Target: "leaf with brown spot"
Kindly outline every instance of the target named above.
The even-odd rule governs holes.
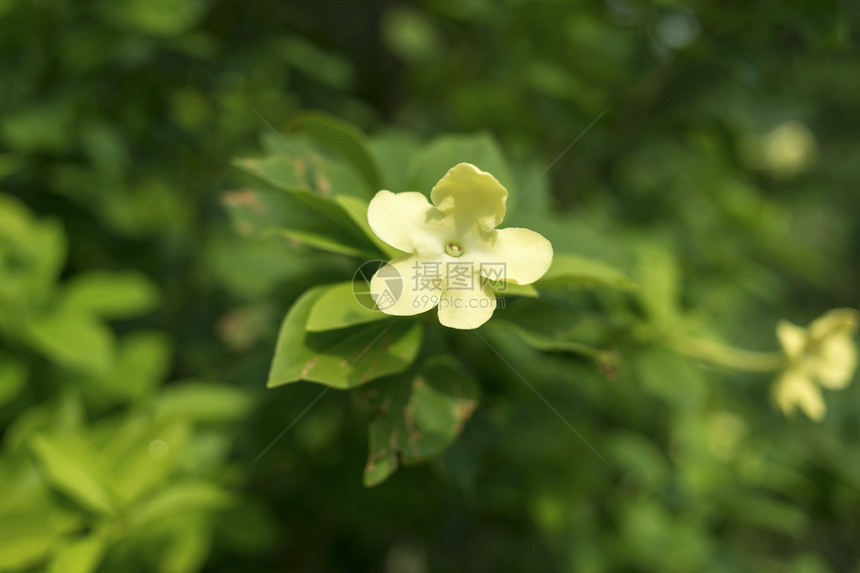
[[[409,380],[402,377],[393,378],[380,384],[381,397],[377,397],[377,412],[369,427],[369,454],[363,482],[369,487],[377,485],[389,477],[397,468],[399,464],[410,465],[420,463],[440,454],[457,438],[476,407],[478,398],[478,387],[471,375],[455,360],[449,357],[440,356],[425,362],[419,372]]]

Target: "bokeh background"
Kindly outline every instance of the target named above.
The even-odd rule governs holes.
[[[317,253],[283,240],[242,237],[230,224],[221,198],[249,181],[230,161],[278,144],[266,122],[286,134],[296,114],[314,108],[354,123],[379,141],[428,140],[441,134],[485,132],[500,142],[521,190],[545,171],[534,195],[556,214],[543,230],[559,249],[625,264],[640,245],[658,245],[677,259],[682,303],[741,348],[777,350],[773,325],[782,317],[803,325],[831,307],[858,307],[860,232],[860,11],[855,1],[721,2],[667,0],[356,2],[157,0],[0,0],[0,424],[4,428],[0,470],[0,571],[211,572],[745,571],[815,573],[860,571],[860,388],[827,394],[828,417],[820,424],[776,412],[769,401],[770,376],[728,371],[653,356],[634,369],[620,350],[617,377],[576,360],[497,342],[515,364],[606,458],[600,460],[504,365],[474,339],[462,338],[456,349],[482,382],[482,403],[457,443],[433,462],[399,471],[376,489],[362,487],[368,413],[353,392],[329,391],[258,460],[259,454],[318,396],[320,387],[304,383],[267,391],[264,387],[279,322],[294,299],[311,285],[349,277],[356,260]],[[627,307],[610,299],[602,308],[610,319]]]

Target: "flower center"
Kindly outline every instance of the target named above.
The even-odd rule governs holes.
[[[462,247],[454,243],[448,242],[446,246],[445,250],[447,254],[453,257],[459,257],[462,255],[463,251]]]

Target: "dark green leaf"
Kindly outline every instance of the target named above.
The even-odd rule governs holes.
[[[24,363],[17,361],[10,355],[4,353],[0,353],[0,406],[4,405],[8,402],[16,397],[23,387],[27,377],[28,370]]]
[[[567,253],[556,253],[549,269],[541,279],[536,283],[536,287],[568,285],[593,285],[624,289],[633,287],[634,283],[621,271],[606,263]]]
[[[414,190],[410,187],[409,172],[410,161],[420,148],[420,140],[407,132],[390,132],[374,136],[370,142],[370,148],[382,172],[384,188],[396,193]]]
[[[308,133],[319,142],[347,160],[362,177],[370,188],[375,191],[380,190],[382,186],[382,178],[379,168],[369,150],[365,135],[357,128],[351,124],[324,113],[316,112],[311,112],[300,115],[295,121],[294,126],[299,129]]]
[[[690,408],[697,404],[702,398],[705,386],[705,382],[703,374],[689,359],[670,350],[658,347],[643,350],[636,358],[636,371],[644,389],[648,392],[670,403],[683,408]]]
[[[490,173],[509,191],[509,202],[516,196],[516,191],[513,187],[514,181],[506,161],[496,141],[487,132],[464,135],[449,135],[441,136],[428,144],[415,158],[411,167],[410,190],[417,191],[427,194],[432,188],[451,168],[460,163],[470,163],[482,170]]]
[[[369,426],[369,453],[363,481],[367,487],[378,485],[393,473],[401,462],[406,465],[420,463],[441,453],[457,438],[476,407],[478,398],[478,387],[471,375],[455,360],[445,357],[439,357],[424,364],[421,370],[408,381],[400,377],[393,379],[377,389],[382,395],[376,397],[377,414]]]

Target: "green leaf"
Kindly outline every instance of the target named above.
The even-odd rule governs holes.
[[[562,338],[549,336],[545,334],[524,328],[521,326],[509,321],[501,319],[495,319],[490,326],[494,329],[508,331],[516,336],[523,342],[532,348],[542,351],[550,351],[571,352],[597,358],[601,354],[600,350],[590,345],[575,341]]]
[[[236,167],[245,171],[277,189],[288,191],[299,189],[310,190],[310,183],[308,177],[308,169],[304,160],[290,153],[286,153],[262,158],[237,158],[231,163]]]
[[[110,474],[112,488],[123,507],[127,507],[134,503],[141,495],[165,482],[173,473],[177,465],[183,462],[190,433],[187,421],[183,420],[167,425],[159,424],[160,420],[144,423],[138,420],[129,420],[126,424],[117,428],[117,434],[108,442],[104,452],[114,461]]]
[[[427,362],[420,371],[408,382],[399,377],[379,387],[382,396],[376,398],[377,414],[369,425],[369,453],[364,475],[364,484],[369,487],[377,485],[389,477],[398,467],[398,458],[405,465],[420,463],[441,453],[455,440],[476,407],[478,398],[478,387],[471,375],[455,360],[445,357],[439,357]]]
[[[190,480],[172,484],[156,493],[140,503],[133,515],[134,522],[141,526],[157,521],[189,513],[221,509],[229,506],[232,501],[230,494],[222,488],[212,483],[200,480]]]
[[[213,233],[207,248],[208,265],[220,286],[241,298],[256,300],[264,299],[280,286],[302,278],[313,269],[320,271],[325,270],[327,262],[318,253],[292,248],[282,238],[274,237],[263,238],[239,237],[232,233]]]
[[[382,178],[379,168],[369,150],[365,135],[357,128],[351,124],[324,113],[318,112],[310,112],[301,115],[294,121],[294,127],[310,134],[316,140],[338,154],[349,162],[356,171],[360,174],[371,190],[376,191],[380,190],[382,185]]]
[[[278,229],[291,228],[306,228],[310,221],[318,217],[315,213],[302,205],[298,205],[294,197],[282,189],[258,188],[243,188],[243,189],[227,191],[221,195],[220,202],[230,218],[236,232],[244,236],[265,236]]]
[[[678,289],[680,280],[676,261],[668,252],[654,248],[643,248],[639,254],[639,261],[638,278],[640,285],[639,295],[643,306],[649,317],[658,324],[670,324],[680,317]]]
[[[325,234],[342,244],[351,245],[360,250],[374,252],[374,247],[391,258],[400,253],[386,244],[373,233],[367,221],[367,201],[359,197],[330,190],[324,193],[312,190],[303,179],[306,175],[301,159],[288,156],[274,156],[262,159],[237,159],[234,164],[273,186],[287,192],[296,200],[327,221],[328,225],[325,229]],[[297,229],[291,225],[291,230],[307,231],[307,228]],[[331,229],[332,223],[340,232]],[[252,203],[249,198],[245,203]]]
[[[171,352],[170,342],[167,336],[161,333],[140,330],[125,336],[120,342],[116,367],[111,375],[112,381],[110,385],[114,393],[132,399],[140,398],[155,389],[166,377],[170,366]],[[117,380],[123,381],[121,385],[116,384]]]
[[[348,244],[348,243],[335,240],[328,236],[311,232],[285,229],[280,229],[272,233],[273,235],[280,236],[292,242],[314,248],[333,253],[364,259],[375,259],[380,255],[372,250],[357,248]]]
[[[604,347],[610,342],[610,332],[603,316],[594,313],[587,308],[574,307],[566,298],[553,298],[548,296],[540,299],[520,299],[513,302],[488,324],[487,328],[511,333],[528,346],[537,350],[544,351],[572,352],[598,358],[604,355]]]
[[[391,132],[374,136],[370,142],[370,148],[382,173],[383,181],[383,188],[397,193],[411,190],[409,183],[409,166],[413,156],[417,153],[421,146],[419,140],[409,132]]]
[[[216,423],[233,421],[241,419],[247,415],[253,406],[253,399],[247,390],[238,387],[206,382],[192,381],[173,383],[161,392],[157,411],[160,418],[190,419],[195,421]]]
[[[526,285],[518,285],[511,283],[497,283],[492,283],[495,295],[500,297],[509,296],[518,296],[531,298],[535,298],[539,297],[539,292],[532,284]]]
[[[32,345],[39,350],[50,359],[62,365],[101,374],[108,373],[114,361],[114,338],[110,329],[104,324],[90,315],[62,307],[48,314],[37,317],[28,324],[27,335]]]
[[[121,0],[98,5],[99,14],[106,20],[121,29],[127,29],[133,32],[165,38],[179,35],[189,31],[203,18],[209,5],[197,0]]]
[[[4,353],[0,353],[0,406],[2,406],[16,397],[20,392],[23,387],[27,377],[28,370],[25,364],[16,360],[10,355]]]
[[[382,312],[368,307],[373,305],[373,301],[368,292],[364,295],[363,304],[357,301],[352,281],[329,286],[312,307],[306,326],[306,330],[316,332],[337,329],[360,324],[382,320],[391,317]]]
[[[41,302],[51,294],[66,258],[66,241],[62,227],[56,220],[35,220],[25,205],[15,198],[0,193],[0,276],[0,298],[5,306],[11,303],[21,306]]]
[[[48,567],[48,573],[91,573],[97,569],[106,548],[104,538],[98,535],[91,535],[64,544],[54,555]]]
[[[368,241],[383,253],[392,258],[401,253],[380,240],[370,227],[367,218],[368,202],[361,198],[348,195],[338,195],[326,197],[310,191],[302,190],[291,190],[290,192],[294,197],[326,219],[341,228],[346,230],[355,238],[359,245],[367,245]]]
[[[306,326],[313,307],[325,293],[328,287],[318,287],[308,291],[295,302],[282,323],[267,386],[274,387],[301,380],[313,381],[337,388],[349,388],[363,384],[373,379],[403,371],[413,362],[420,347],[422,336],[421,326],[417,322],[408,320],[394,320],[361,325],[324,332],[306,332]]]
[[[550,267],[543,277],[536,283],[536,287],[541,287],[561,285],[588,285],[603,286],[622,289],[628,289],[633,287],[634,283],[622,272],[609,264],[579,256],[565,253],[555,253]]]
[[[109,273],[99,271],[79,275],[70,280],[65,291],[64,303],[67,308],[80,312],[93,314],[111,319],[132,317],[149,311],[156,307],[159,301],[159,294],[155,285],[146,277],[140,273],[130,272]]]
[[[802,507],[792,503],[764,495],[756,495],[742,490],[727,499],[728,505],[725,513],[732,519],[768,531],[774,532],[791,538],[802,539],[810,524],[811,520]]]
[[[193,573],[201,571],[211,549],[212,538],[203,527],[192,522],[177,528],[166,547],[158,556],[160,563],[157,570],[166,573]]]
[[[0,570],[22,570],[35,565],[44,560],[55,547],[62,535],[80,527],[80,518],[53,506],[39,505],[25,509],[0,513]]]
[[[704,394],[705,382],[703,374],[689,359],[670,350],[659,347],[654,347],[642,351],[636,358],[636,372],[645,390],[655,396],[678,407],[691,408],[700,402]]]
[[[99,461],[98,456],[88,443],[73,435],[55,436],[37,435],[30,442],[31,449],[38,459],[45,467],[49,479],[54,486],[84,507],[97,513],[113,516],[116,512],[114,500],[108,486],[106,475]]]
[[[26,446],[32,436],[40,433],[61,434],[75,432],[83,425],[85,416],[80,392],[67,392],[59,395],[55,399],[31,406],[22,412],[6,430],[4,437],[5,446],[10,450],[17,450]]]
[[[495,140],[487,132],[462,135],[444,135],[433,140],[416,156],[411,166],[410,190],[428,193],[449,169],[460,163],[467,162],[493,175],[509,192],[508,202],[515,198],[514,180],[501,150]]]

